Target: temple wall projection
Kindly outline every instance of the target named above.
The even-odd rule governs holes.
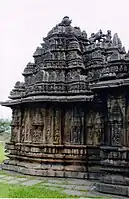
[[[21,129],[22,128],[21,125],[21,112],[20,108],[15,108],[17,109],[13,109],[12,113],[12,117],[11,130],[12,131],[11,136],[11,141],[14,142],[19,142],[20,141],[20,137]]]
[[[85,117],[86,121],[86,136],[87,142],[86,142],[88,145],[92,145],[97,146],[101,144],[103,138],[104,130],[104,118],[102,113],[98,111],[99,112],[96,112],[91,110],[87,115],[86,119]]]
[[[108,107],[108,112],[109,130],[109,137],[111,146],[120,146],[124,144],[125,146],[125,135],[126,131],[125,126],[125,112],[126,100],[124,95],[114,96],[115,95],[110,95],[109,94],[107,103]]]
[[[65,118],[64,135],[64,142],[68,144],[84,144],[84,112],[82,108],[75,106],[72,107],[67,110],[66,110],[65,114]]]

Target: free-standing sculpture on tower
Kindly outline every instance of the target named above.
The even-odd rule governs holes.
[[[116,33],[112,38],[110,29],[104,34],[100,29],[96,34],[94,33],[88,38],[87,34],[78,27],[72,27],[70,18],[66,16],[62,21],[49,31],[47,37],[43,39],[43,43],[36,50],[34,54],[34,63],[28,63],[23,72],[24,82],[17,82],[10,94],[10,101],[0,103],[4,106],[11,107],[12,111],[11,138],[10,142],[5,145],[9,152],[9,160],[4,161],[3,169],[15,171],[26,174],[42,176],[48,176],[67,177],[91,179],[98,179],[97,190],[102,192],[113,193],[129,196],[129,147],[129,77],[129,53],[126,53],[120,39]]]

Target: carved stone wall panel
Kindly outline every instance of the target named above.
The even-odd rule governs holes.
[[[89,145],[93,145],[93,141],[94,131],[93,122],[94,124],[94,114],[96,114],[92,111],[91,110],[86,119],[87,131],[87,144]]]
[[[30,133],[32,128],[31,119],[30,110],[28,109],[26,117],[25,126],[25,141],[30,141]]]
[[[45,119],[46,112],[46,108],[44,106],[41,111],[42,112],[42,116],[43,126],[43,133],[42,142],[45,143],[45,123],[46,117]]]
[[[86,131],[87,137],[86,135],[87,139],[86,137],[87,141],[85,142],[89,145],[100,145],[102,137],[103,137],[102,135],[104,131],[104,120],[102,114],[103,113],[93,111],[91,110],[86,117],[86,125],[87,133]]]
[[[21,123],[21,112],[20,108],[15,108],[17,109],[13,109],[12,114],[12,125],[20,125]]]
[[[83,143],[84,131],[84,120],[82,114],[82,113],[78,107],[73,107],[72,112],[71,125],[71,129],[70,142],[73,144],[81,144]]]
[[[45,143],[50,144],[54,143],[53,142],[53,109],[51,108],[46,108],[45,123]]]
[[[109,127],[109,139],[111,139],[110,142],[112,146],[117,146],[121,145],[124,141],[125,133],[124,123],[125,113],[125,99],[124,95],[119,96],[115,96],[109,95],[108,98],[108,111]]]
[[[20,138],[20,142],[24,142],[25,140],[25,122],[27,111],[27,109],[24,109],[23,111],[22,118],[21,127]]]
[[[33,143],[37,143],[42,142],[43,131],[43,127],[38,125],[37,125],[33,127],[32,130],[31,135],[31,139]]]
[[[71,124],[72,110],[67,110],[65,113],[64,128],[64,138],[63,142],[66,144],[70,144],[70,140],[71,130]]]
[[[32,118],[32,113],[30,113],[30,109],[29,108],[25,108],[27,109],[24,109],[23,118],[22,117],[21,132],[20,141],[23,142],[30,142],[31,140],[30,133],[31,135],[32,127],[32,120],[31,116]]]
[[[11,141],[15,142],[19,142],[20,141],[20,137],[21,123],[21,112],[20,108],[15,108],[17,109],[13,109],[12,113],[12,117],[11,130],[12,134],[11,132]]]
[[[54,109],[54,115],[53,120],[54,118],[53,125],[53,143],[56,144],[61,144],[61,110],[59,109]]]
[[[129,146],[129,105],[128,103],[127,110],[127,131],[126,129],[127,133],[125,137],[127,138],[125,143],[126,143],[127,146]]]
[[[11,131],[11,141],[14,142],[18,142],[18,136],[20,129],[20,127],[18,126],[12,126]]]
[[[43,138],[44,124],[44,117],[45,117],[44,113],[44,109],[42,107],[39,107],[35,108],[35,109],[31,115],[33,115],[32,123],[31,138],[32,142],[42,143],[43,142]]]
[[[20,142],[24,142],[25,140],[25,124],[22,124],[21,128],[20,137]]]

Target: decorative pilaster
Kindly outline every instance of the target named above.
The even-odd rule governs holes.
[[[79,107],[74,106],[72,110],[71,126],[71,144],[82,144],[84,141],[84,115],[83,111],[79,109]]]
[[[64,124],[64,141],[62,141],[66,144],[70,144],[70,140],[71,130],[71,123],[72,113],[70,109],[68,111],[67,109],[65,113]]]
[[[53,129],[53,143],[56,144],[61,144],[61,118],[62,120],[61,115],[61,110],[59,109],[54,109],[54,118],[53,116],[54,121],[52,122],[54,122]]]
[[[21,112],[20,108],[16,108],[12,110],[12,116],[11,131],[11,142],[16,142],[14,143],[20,142],[20,137],[21,123]]]
[[[31,142],[31,138],[32,124],[32,117],[31,119],[32,115],[30,111],[32,111],[28,108],[25,108],[23,113],[21,126],[20,141],[21,142]]]
[[[52,144],[53,142],[53,109],[48,107],[46,108],[45,123],[45,143],[48,144]]]
[[[125,122],[125,97],[123,95],[119,96],[113,96],[109,95],[108,97],[107,106],[108,110],[109,128],[109,137],[111,145],[112,146],[121,146],[124,144],[125,130],[125,126],[124,128]]]

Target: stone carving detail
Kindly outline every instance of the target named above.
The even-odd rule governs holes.
[[[24,96],[25,94],[25,86],[24,82],[18,82],[20,81],[16,82],[16,83],[13,90],[10,92],[10,94],[9,98],[13,99],[18,98],[20,98]]]
[[[125,135],[126,138],[124,139],[128,139],[125,141],[127,142],[127,146],[129,146],[129,103],[127,106],[127,117],[126,115],[127,119],[127,126],[126,137]]]
[[[64,125],[64,140],[63,140],[65,144],[70,144],[71,130],[71,122],[72,114],[72,110],[68,110],[65,112]]]
[[[21,110],[18,108],[14,109],[13,108],[12,115],[11,130],[12,130],[11,139],[12,142],[19,142],[20,141],[20,137],[21,123]]]
[[[111,37],[111,32],[112,31],[108,30],[106,36],[105,34],[106,37],[105,42],[113,42],[111,41],[112,35]]]
[[[118,98],[111,96],[108,99],[108,108],[109,114],[108,112],[109,122],[111,137],[111,142],[113,146],[120,146],[122,144],[123,140],[122,135],[124,131],[123,127],[123,123],[124,121],[123,116],[125,113],[125,105],[124,98],[123,96],[119,96],[119,98]]]
[[[53,142],[53,110],[51,108],[47,108],[46,110],[46,114],[45,117],[46,115],[45,128],[45,143],[47,143],[48,144]]]
[[[44,116],[45,118],[44,112],[44,108],[40,107],[41,108],[36,108],[32,114],[33,114],[32,125],[31,134],[31,138],[32,142],[36,143],[34,142],[38,142],[37,143],[43,142],[43,138],[44,124]]]
[[[113,44],[116,46],[122,47],[122,44],[120,39],[119,38],[117,33],[115,33],[113,39]]]
[[[96,33],[92,33],[90,39],[89,37],[89,42],[92,44],[97,41],[100,42],[106,43],[104,42],[112,43],[111,38],[112,38],[111,33],[110,29],[109,31],[108,29],[107,34],[103,34],[102,30],[101,29],[95,34]]]
[[[89,39],[89,40],[91,43],[96,41],[100,42],[103,37],[103,35],[102,30],[98,30],[100,31],[96,33],[97,34],[92,33],[90,38]]]
[[[102,114],[99,112],[90,111],[90,113],[88,113],[87,118],[86,124],[87,134],[87,144],[90,145],[100,145],[103,137],[104,127],[104,122]]]
[[[65,82],[65,71],[62,70],[58,72],[57,77],[57,81],[64,82]]]
[[[20,141],[21,143],[25,142],[25,122],[23,121],[22,123],[20,135]]]
[[[83,133],[84,129],[83,130],[84,126],[83,116],[82,118],[82,116],[83,112],[74,107],[73,108],[72,112],[71,125],[71,143],[74,144],[79,144],[83,143],[84,139],[83,141],[83,137],[84,131]]]
[[[29,109],[25,109],[24,112],[23,119],[22,117],[21,131],[20,138],[21,142],[30,142],[30,134],[32,127],[32,122],[30,114],[30,110]]]
[[[32,130],[31,135],[31,139],[33,143],[38,143],[42,142],[43,128],[42,126],[36,126],[38,125],[34,126],[34,128]]]
[[[57,76],[56,71],[50,71],[49,74],[49,81],[52,82],[54,81],[55,83]]]
[[[12,131],[11,136],[11,142],[18,142],[18,135],[19,127],[17,126],[13,126],[11,129],[11,133]]]
[[[62,21],[59,25],[62,26],[69,26],[71,24],[72,20],[70,20],[68,16],[65,16]]]
[[[54,112],[54,124],[53,135],[54,133],[53,138],[53,143],[56,144],[60,144],[61,140],[61,111],[57,109],[55,109]]]
[[[70,144],[80,144],[84,143],[84,113],[82,109],[79,110],[79,108],[72,107],[72,108],[67,111],[66,111],[65,115],[64,132],[64,143],[68,144],[72,143]]]

